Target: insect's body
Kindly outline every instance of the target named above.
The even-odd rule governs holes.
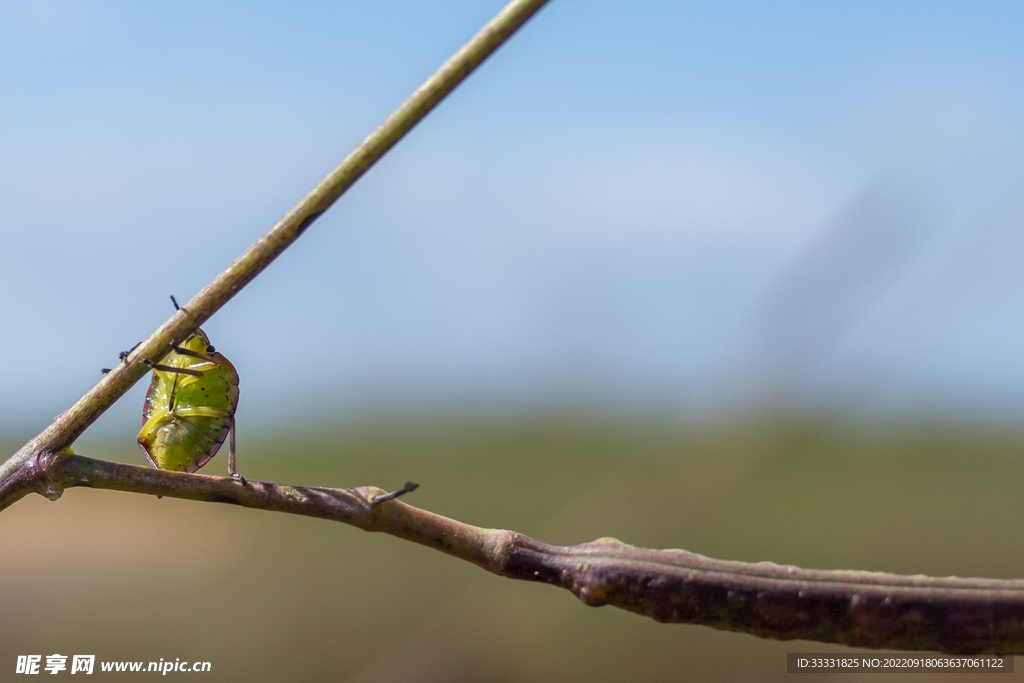
[[[153,366],[153,378],[144,403],[142,428],[137,440],[151,465],[160,469],[194,472],[205,465],[218,451],[223,443],[230,436],[229,472],[235,476],[234,437],[234,416],[237,405],[239,378],[233,365],[221,354],[217,353],[202,330],[198,330],[158,364]]]

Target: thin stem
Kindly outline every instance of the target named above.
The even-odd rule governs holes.
[[[412,541],[475,564],[492,573],[514,579],[545,583],[568,589],[589,606],[613,605],[663,622],[699,624],[768,638],[813,640],[862,647],[971,653],[1024,653],[1024,580],[940,578],[867,572],[811,570],[763,562],[755,564],[718,560],[681,550],[655,550],[633,547],[609,538],[574,546],[550,546],[513,531],[479,528],[392,500],[375,505],[372,500],[384,492],[374,487],[340,489],[294,486],[255,481],[244,484],[229,478],[171,472],[65,455],[45,464],[48,490],[57,495],[67,487],[81,486],[213,502],[328,519]]]
[[[545,4],[548,0],[513,0],[447,61],[397,109],[273,227],[141,344],[131,352],[124,363],[119,364],[72,406],[0,468],[0,481],[14,474],[32,453],[55,453],[73,443],[85,429],[147,373],[148,369],[141,361],[158,362],[269,265],[375,163]]]

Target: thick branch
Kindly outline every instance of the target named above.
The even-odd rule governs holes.
[[[816,640],[861,647],[967,653],[1024,653],[1024,580],[941,578],[865,572],[811,570],[768,563],[751,564],[713,559],[681,550],[655,550],[633,547],[609,538],[569,547],[546,545],[516,532],[475,527],[394,501],[374,505],[371,500],[384,491],[374,487],[339,489],[292,486],[254,481],[244,485],[230,478],[171,472],[106,462],[75,455],[50,456],[42,465],[51,497],[74,485],[222,503],[329,519],[419,543],[473,563],[493,573],[510,578],[551,584],[568,589],[590,606],[614,605],[663,622],[700,624],[767,638]]]

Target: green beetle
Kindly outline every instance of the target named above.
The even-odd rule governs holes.
[[[151,364],[153,378],[144,402],[142,425],[137,442],[153,468],[177,471],[194,472],[204,466],[219,450],[225,440],[229,440],[228,470],[231,475],[245,483],[245,479],[236,471],[235,436],[235,416],[239,393],[239,377],[233,365],[211,345],[208,337],[201,329],[197,330],[158,364]]]
[[[235,434],[235,416],[239,393],[239,377],[233,365],[211,345],[208,337],[200,328],[157,364],[145,361],[153,370],[153,378],[144,402],[142,426],[137,442],[153,468],[194,473],[212,459],[227,438],[229,442],[228,471],[245,486],[247,481],[236,471]],[[415,482],[407,482],[401,489],[374,497],[369,501],[372,506],[400,497],[419,488]],[[121,360],[127,362],[129,351],[120,353]],[[179,309],[178,302],[171,296],[175,308]]]

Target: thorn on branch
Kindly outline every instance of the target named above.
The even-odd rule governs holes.
[[[370,501],[372,506],[374,506],[387,501],[396,499],[406,494],[416,490],[420,484],[410,481],[405,483],[403,487],[393,492],[376,496]]]

